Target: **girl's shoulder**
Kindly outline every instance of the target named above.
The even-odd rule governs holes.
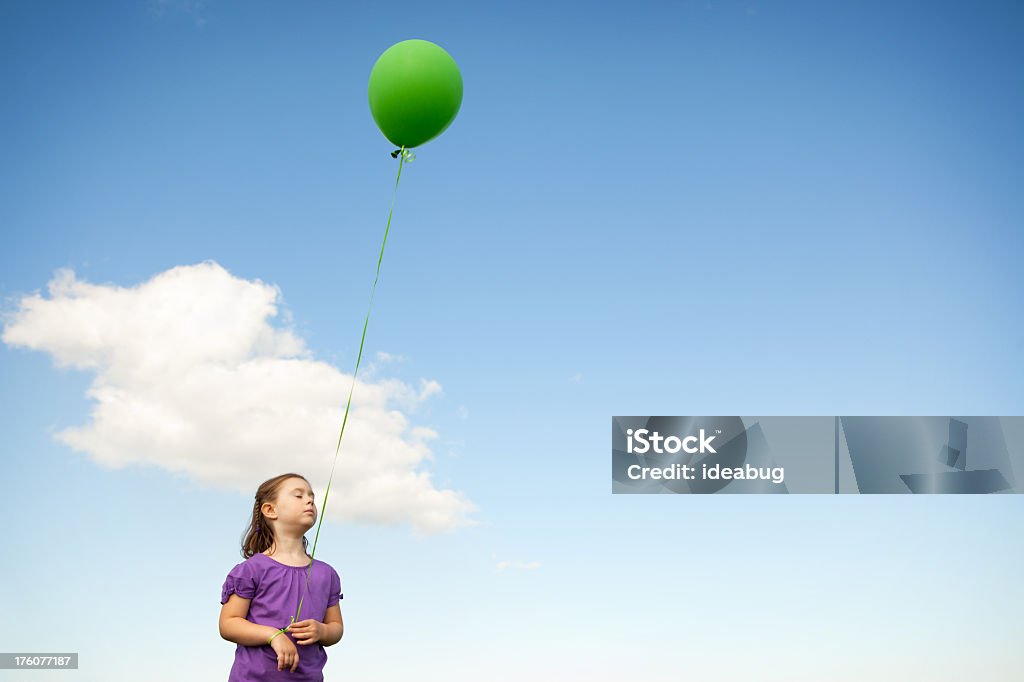
[[[253,575],[273,571],[301,571],[310,568],[310,563],[296,564],[287,564],[263,553],[256,553],[235,565],[232,569],[232,574],[244,574]],[[329,563],[314,557],[312,561],[312,567],[314,571],[332,573],[337,575],[337,571]]]
[[[320,565],[323,569],[332,573],[337,574],[337,572],[333,566],[329,563],[325,561],[322,561],[318,559],[314,559],[314,564]]]
[[[320,559],[307,555],[307,559],[305,562],[291,563],[286,563],[264,553],[256,553],[247,559],[242,563],[251,562],[255,566],[280,567],[286,569],[307,569],[310,565],[309,559],[312,559],[312,564],[314,569],[324,569],[334,571],[334,568],[328,563]]]

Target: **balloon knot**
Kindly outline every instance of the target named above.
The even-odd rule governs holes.
[[[403,158],[405,163],[410,163],[415,160],[416,156],[408,149],[404,147],[396,150],[391,153],[392,158],[398,158],[400,154]]]

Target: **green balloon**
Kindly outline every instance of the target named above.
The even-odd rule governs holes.
[[[413,39],[400,42],[387,49],[377,60],[370,74],[368,92],[370,110],[377,125],[386,138],[397,146],[409,148],[417,147],[440,135],[454,120],[461,106],[463,87],[461,75],[454,59],[441,47],[429,41]]]

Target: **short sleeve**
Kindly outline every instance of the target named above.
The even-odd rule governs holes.
[[[236,565],[229,573],[222,587],[222,594],[220,603],[223,604],[227,602],[231,594],[234,593],[245,599],[252,599],[255,595],[258,583],[250,561],[245,561]]]
[[[336,571],[331,567],[331,585],[327,603],[328,608],[338,603],[343,597],[340,577]]]

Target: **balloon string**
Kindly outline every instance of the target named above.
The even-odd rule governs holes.
[[[416,156],[404,147],[392,153],[392,157],[400,160],[383,239],[378,260],[376,274],[371,292],[370,301],[365,319],[355,368],[337,444],[334,461],[321,508],[310,561],[306,576],[306,589],[308,589],[309,579],[311,571],[321,524],[325,515],[326,505],[329,497],[330,487],[336,465],[342,439],[349,414],[356,378],[364,346],[366,334],[376,286],[378,281],[383,257],[392,217],[401,173],[404,163],[412,162]],[[293,624],[299,619],[304,593],[300,600],[296,616],[292,617]]]
[[[410,163],[415,160],[416,157],[414,153],[410,150],[403,146],[401,149],[396,150],[391,153],[392,158],[397,158],[400,154],[405,162]]]

